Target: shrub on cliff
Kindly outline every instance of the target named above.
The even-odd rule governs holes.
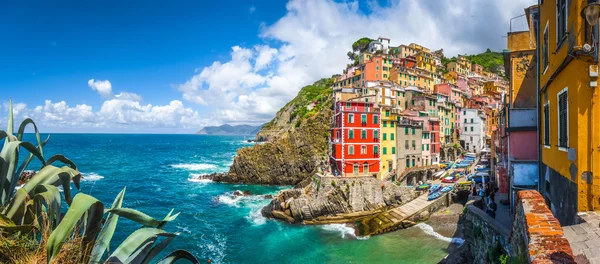
[[[178,214],[168,213],[164,219],[158,220],[136,210],[122,207],[125,189],[118,194],[109,210],[105,210],[103,203],[91,196],[81,192],[80,187],[81,176],[74,162],[61,155],[54,155],[46,160],[43,149],[49,138],[42,142],[36,124],[28,117],[21,124],[16,135],[13,135],[14,128],[11,100],[9,109],[8,126],[7,131],[0,131],[0,140],[5,140],[0,155],[0,201],[2,209],[0,215],[0,263],[98,263],[103,259],[115,231],[120,216],[136,222],[142,226],[127,238],[108,256],[107,263],[147,263],[155,258],[177,234],[161,230],[165,225],[176,218]],[[21,174],[35,157],[43,166],[20,189],[15,188]],[[198,263],[193,254],[182,250],[176,250],[162,259],[159,263],[172,263],[182,258]],[[38,146],[23,140],[24,130],[29,125],[33,125]],[[19,166],[19,152],[25,149],[29,154]],[[68,208],[64,214],[62,210],[63,201],[58,186],[62,186],[64,198]],[[80,192],[72,198],[70,190],[71,182]],[[67,165],[62,167],[52,166],[56,161]]]

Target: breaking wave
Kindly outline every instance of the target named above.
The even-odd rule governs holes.
[[[181,164],[177,164],[169,165],[173,168],[190,170],[191,171],[195,171],[208,170],[215,169],[218,167],[217,166],[213,164],[199,163],[179,163]]]
[[[423,232],[436,238],[437,239],[451,243],[461,245],[464,243],[464,239],[460,238],[452,238],[446,237],[436,232],[435,231],[430,225],[424,223],[420,223],[416,225],[415,226],[415,227],[420,228]]]
[[[360,240],[365,240],[370,238],[367,235],[366,237],[356,236],[354,228],[351,227],[344,224],[325,224],[327,225],[322,225],[321,228],[327,231],[338,232],[340,233],[342,238],[350,237],[353,238]]]
[[[96,181],[104,178],[104,176],[102,176],[94,172],[89,172],[91,173],[82,173],[82,177],[81,181]]]

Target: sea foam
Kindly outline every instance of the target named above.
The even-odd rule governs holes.
[[[451,243],[461,245],[464,243],[464,239],[460,238],[452,238],[446,237],[436,232],[435,231],[432,226],[429,225],[424,223],[420,223],[416,225],[415,226],[415,227],[420,228],[423,232],[436,238],[437,239]]]
[[[346,237],[350,238],[354,238],[360,240],[365,240],[369,238],[368,236],[363,237],[355,235],[355,231],[354,228],[344,224],[325,224],[327,225],[322,225],[321,228],[327,231],[336,232],[340,233],[342,238],[346,238]]]
[[[102,176],[94,172],[89,172],[91,173],[82,173],[82,181],[96,181],[104,178],[104,176]]]
[[[204,170],[215,169],[218,167],[217,166],[213,164],[199,163],[179,163],[181,164],[177,164],[169,165],[173,168],[190,170],[191,171],[199,171]]]

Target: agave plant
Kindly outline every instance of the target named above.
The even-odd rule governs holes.
[[[7,131],[0,131],[0,140],[5,140],[0,155],[0,201],[2,208],[0,215],[0,240],[4,234],[15,234],[25,236],[33,236],[46,245],[46,263],[58,262],[56,259],[65,243],[74,236],[81,236],[81,259],[77,260],[78,263],[101,263],[103,259],[108,263],[149,263],[179,234],[163,231],[163,227],[178,216],[171,211],[160,221],[136,210],[122,207],[125,189],[117,195],[110,209],[106,210],[101,202],[92,196],[80,192],[73,197],[70,192],[71,182],[79,191],[81,175],[74,162],[61,155],[55,155],[45,160],[43,149],[49,139],[42,141],[36,125],[33,120],[27,118],[21,124],[16,136],[13,135],[13,117],[11,100],[9,109],[8,126]],[[120,216],[141,224],[143,226],[131,234],[113,251],[106,255]],[[38,172],[17,191],[16,184],[20,175],[35,157],[43,164]],[[180,259],[186,259],[194,263],[200,263],[191,253],[183,250],[176,250],[157,262],[162,264],[175,262]],[[23,140],[24,130],[29,125],[33,126],[38,146]],[[19,152],[23,149],[29,153],[25,160],[19,165]],[[63,202],[58,186],[63,188],[64,201],[68,208],[63,216],[62,210]],[[54,166],[55,161],[63,163],[63,167]],[[39,234],[45,233],[50,235],[45,238]]]

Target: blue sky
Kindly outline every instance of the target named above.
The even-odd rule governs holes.
[[[0,5],[0,83],[3,92],[0,123],[4,127],[8,96],[13,97],[17,118],[33,117],[46,132],[64,132],[188,133],[207,125],[251,123],[256,124],[268,121],[280,107],[292,98],[302,86],[341,71],[347,62],[345,54],[354,40],[363,36],[376,37],[380,35],[390,37],[394,45],[416,42],[434,49],[442,48],[449,53],[481,52],[489,47],[497,50],[503,48],[508,19],[519,14],[532,0],[509,0],[513,5],[500,5],[492,1],[467,0],[458,5],[449,0],[443,0],[434,4],[415,0],[350,2],[334,2],[329,0],[255,1],[222,1],[58,1],[3,1]],[[498,25],[485,27],[471,21],[478,17],[498,20]],[[471,13],[478,14],[475,18],[464,16]]]

